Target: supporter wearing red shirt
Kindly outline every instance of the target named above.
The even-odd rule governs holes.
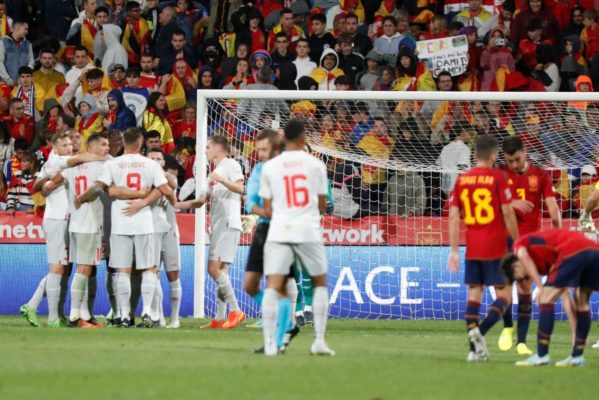
[[[196,105],[192,102],[188,102],[185,106],[182,114],[183,118],[176,121],[173,128],[173,136],[175,139],[183,137],[195,138],[196,132]]]
[[[584,53],[587,60],[591,61],[593,57],[599,50],[599,12],[592,10],[585,10],[583,14],[583,21],[584,27],[580,35],[580,38],[584,46]]]
[[[551,40],[554,44],[556,39],[560,37],[561,30],[556,18],[550,9],[545,5],[543,0],[528,0],[527,6],[518,13],[515,18],[511,28],[511,40],[514,44],[518,45],[520,41],[526,38],[526,31],[528,23],[531,19],[536,18],[540,19],[543,29],[542,34],[542,38],[546,40]]]
[[[140,60],[141,74],[140,76],[139,85],[146,88],[151,91],[156,91],[160,83],[160,77],[156,75],[153,69],[153,59],[151,55],[147,54],[143,54]]]
[[[14,98],[9,101],[9,115],[3,118],[4,122],[7,126],[13,138],[18,139],[25,139],[31,145],[35,136],[35,123],[33,118],[25,114],[25,110],[23,102],[21,99]]]

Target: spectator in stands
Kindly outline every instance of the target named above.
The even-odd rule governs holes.
[[[164,7],[159,15],[159,28],[152,47],[152,54],[156,57],[160,58],[170,48],[172,40],[173,34],[177,32],[181,32],[176,21],[176,10],[172,7]]]
[[[326,31],[326,15],[319,13],[311,16],[311,34],[308,39],[311,59],[316,63],[320,62],[321,56],[324,50],[328,48],[335,48],[336,44],[336,39],[331,33]]]
[[[60,41],[65,41],[70,25],[74,19],[78,17],[74,0],[63,0],[58,2],[54,0],[43,0],[43,22],[48,34],[55,37]]]
[[[540,19],[543,28],[542,35],[543,39],[551,41],[551,43],[556,43],[556,40],[560,37],[561,31],[557,20],[551,11],[546,5],[544,0],[527,0],[526,7],[517,14],[511,28],[511,40],[514,45],[518,46],[521,40],[526,37],[526,28],[530,20],[534,18]]]
[[[159,132],[161,140],[161,148],[165,154],[170,154],[174,148],[174,142],[171,127],[167,117],[169,112],[165,96],[159,92],[154,92],[149,95],[147,108],[143,115],[143,122],[142,127],[148,132],[152,130],[155,130]]]
[[[436,90],[436,85],[431,73],[427,66],[424,62],[419,61],[413,51],[408,46],[402,46],[399,51],[397,59],[397,78],[394,85],[393,90],[400,91],[411,91],[415,90],[422,91]]]
[[[170,45],[163,48],[159,56],[160,58],[158,69],[158,73],[161,75],[172,73],[176,61],[181,58],[185,60],[190,65],[196,65],[196,59],[191,48],[186,45],[186,35],[182,30],[178,30],[172,33]]]
[[[554,47],[549,45],[539,45],[536,49],[536,57],[538,64],[542,66],[540,70],[538,68],[536,74],[532,75],[542,82],[545,87],[545,90],[549,92],[556,92],[560,90],[561,84],[561,78],[559,69],[557,65],[557,61],[554,50]]]
[[[297,84],[300,78],[305,76],[309,76],[317,67],[316,63],[312,62],[309,56],[311,50],[309,46],[309,42],[306,38],[302,38],[297,41],[296,46],[296,56],[293,62],[295,65],[297,71],[297,75],[296,84]]]
[[[495,28],[490,32],[488,45],[482,53],[481,56],[480,66],[483,72],[481,86],[482,91],[498,90],[497,78],[498,72],[505,74],[515,71],[515,62],[510,50],[507,46],[506,37],[504,33],[499,28]]]
[[[15,85],[18,79],[18,71],[21,66],[27,66],[32,69],[34,68],[34,59],[32,45],[26,38],[29,28],[27,22],[14,22],[11,35],[0,38],[0,80],[11,86]]]
[[[25,108],[23,102],[20,98],[12,98],[9,102],[9,108],[10,114],[4,117],[4,122],[11,133],[11,136],[15,139],[24,139],[31,146],[35,136],[35,123],[33,118],[25,114]]]
[[[450,72],[446,71],[441,71],[438,75],[436,81],[436,85],[437,91],[450,91],[454,90],[454,83],[453,78]],[[444,102],[436,100],[428,100],[423,103],[421,110],[421,113],[425,119],[430,120],[435,112]]]
[[[139,67],[133,66],[126,71],[125,76],[126,81],[124,86],[120,89],[126,108],[130,109],[133,113],[138,125],[141,125],[143,114],[147,106],[147,102],[150,92],[148,88],[141,85],[142,79]],[[120,121],[116,121],[117,125]],[[126,123],[128,126],[129,122]]]
[[[383,62],[383,58],[377,51],[371,50],[365,58],[365,70],[364,70],[357,74],[355,83],[358,90],[373,90],[373,88],[379,79],[381,72],[381,65]]]
[[[460,171],[465,171],[471,167],[471,152],[468,143],[471,141],[472,129],[466,121],[457,121],[450,130],[449,136],[450,142],[444,146],[436,162],[437,166],[446,171],[455,171],[442,173],[441,189],[446,198],[448,197],[454,185]]]
[[[5,193],[6,187],[4,178],[5,174],[3,173],[4,169],[4,165],[11,160],[13,156],[15,139],[11,137],[10,132],[4,123],[0,121],[0,197]]]
[[[93,50],[94,62],[101,63],[103,57],[106,51],[106,43],[104,42],[104,38],[102,30],[104,25],[111,23],[109,11],[107,7],[101,6],[103,7],[97,7],[95,13],[95,22],[98,26],[98,32],[94,38]]]
[[[584,27],[583,20],[583,15],[584,9],[579,6],[575,6],[571,9],[570,16],[570,22],[567,28],[563,31],[563,36],[566,37],[572,35],[579,37]]]
[[[285,62],[292,62],[295,57],[290,50],[290,44],[289,40],[287,36],[284,32],[280,32],[275,35],[274,47],[271,53],[272,67],[275,71],[279,68],[279,64]]]
[[[126,5],[127,15],[123,24],[122,41],[121,43],[127,53],[129,64],[139,64],[140,55],[144,52],[149,51],[151,33],[147,21],[141,16],[141,5],[136,1],[127,1]],[[108,68],[106,65],[104,68]],[[124,63],[119,63],[124,65]]]
[[[24,154],[31,151],[31,147],[29,143],[24,139],[20,138],[16,139],[13,138],[14,148],[12,153],[12,157],[4,162],[2,171],[3,177],[5,184],[8,184],[11,180],[15,173],[17,171],[21,169],[21,161]],[[10,129],[7,125],[6,127]]]
[[[146,21],[150,30],[150,42],[153,42],[156,38],[158,34],[159,28],[159,16],[160,12],[159,5],[159,0],[145,0],[145,7],[142,13],[142,16]]]
[[[455,22],[456,21],[462,22],[465,26],[473,26],[478,29],[482,27],[492,16],[491,14],[482,7],[482,0],[468,0],[468,8],[458,13],[454,18]]]
[[[221,73],[224,80],[224,84],[229,83],[231,77],[236,74],[237,65],[239,60],[245,60],[249,63],[249,53],[248,51],[249,47],[246,43],[240,42],[242,43],[237,42],[235,53],[235,55],[230,57],[225,58],[221,65]]]
[[[594,189],[595,185],[597,182],[597,176],[596,169],[593,165],[587,164],[582,167],[581,171],[580,180],[574,187],[572,194],[573,205],[579,212],[584,209],[585,205],[587,201]]]
[[[395,69],[388,65],[386,65],[381,68],[381,72],[380,77],[375,83],[372,90],[392,90],[395,77]]]
[[[346,34],[338,37],[338,42],[340,51],[338,53],[339,63],[338,67],[344,71],[344,73],[352,83],[352,87],[355,83],[356,75],[364,69],[364,58],[362,54],[355,52],[352,43],[352,37]]]
[[[483,49],[477,44],[477,32],[476,28],[472,26],[468,26],[461,29],[459,33],[460,34],[466,35],[468,43],[468,63],[465,71],[458,79],[458,88],[462,91],[477,91],[480,87],[480,61]]]
[[[208,28],[206,33],[206,37],[210,37],[225,32],[234,32],[235,28],[232,23],[232,14],[239,9],[243,2],[242,0],[214,0],[210,2],[210,8],[208,11]],[[281,5],[277,3],[278,8],[281,8]]]
[[[80,84],[84,71],[94,68],[94,66],[88,56],[88,50],[82,46],[76,46],[74,52],[74,64],[66,74],[65,79],[69,86],[74,85],[74,94],[69,95],[63,94],[61,101],[62,101],[63,106],[70,101],[73,95],[75,95],[79,100],[82,96],[82,89],[79,84]]]
[[[435,15],[432,19],[429,30],[423,32],[418,36],[419,40],[428,40],[435,39],[444,38],[449,36],[449,32],[447,28],[447,21],[444,15]]]
[[[153,66],[153,59],[151,55],[147,53],[141,55],[140,61],[141,73],[140,71],[139,84],[140,86],[149,89],[147,90],[155,91],[158,87],[159,82],[160,78],[154,71]]]
[[[116,89],[110,92],[107,97],[109,111],[103,121],[104,128],[109,129],[116,129],[122,131],[124,131],[129,128],[137,126],[136,116],[132,110],[127,107],[123,98],[123,94],[120,90]]]
[[[298,39],[305,36],[303,30],[299,26],[295,25],[293,11],[288,8],[281,9],[279,24],[273,27],[269,34],[267,44],[267,50],[272,51],[275,47],[275,42],[278,38],[277,34],[281,32],[284,33],[288,40],[291,52],[295,52],[295,46]]]
[[[75,122],[75,128],[80,134],[83,140],[82,147],[85,151],[87,139],[91,134],[104,131],[103,122],[103,117],[98,110],[96,99],[91,94],[86,94],[81,100],[77,102],[77,109],[80,115]]]
[[[275,70],[275,86],[280,90],[297,90],[296,79],[297,81],[297,70],[293,62],[287,61],[282,61],[278,66],[277,70]]]
[[[95,20],[95,13],[97,6],[97,0],[83,0],[83,10],[80,12],[78,17],[72,21],[71,26],[67,34],[66,40],[67,44],[78,45],[84,46],[88,51],[89,53],[93,55],[94,47],[94,39],[98,31],[99,26]]]
[[[229,76],[226,80],[223,89],[234,89],[232,90],[246,89],[249,84],[255,83],[253,78],[250,73],[249,62],[245,59],[239,59],[237,62],[236,70],[233,75]]]
[[[126,8],[126,4],[125,0],[112,0],[112,4],[110,7],[110,22],[121,27],[127,15]]]
[[[188,46],[192,46],[194,42],[194,29],[197,23],[201,23],[205,24],[209,22],[208,12],[200,2],[193,2],[190,0],[176,0],[176,6],[175,8],[177,13],[176,20],[179,27],[185,33],[186,45]]]
[[[206,65],[201,67],[198,73],[199,80],[198,85],[198,89],[216,89],[216,80],[215,75],[213,70],[210,66]]]
[[[104,114],[108,111],[108,107],[107,96],[112,87],[110,81],[103,70],[99,68],[92,68],[84,73],[76,83],[69,86],[62,95],[63,108],[72,99],[74,94],[77,104],[86,94],[90,94],[95,98],[98,111]],[[65,112],[69,112],[65,107]],[[78,95],[79,91],[82,95]]]
[[[343,161],[330,157],[327,163],[328,178],[331,183],[331,194],[333,201],[333,206],[332,215],[340,218],[347,219],[358,218],[362,216],[361,207],[361,186],[362,188],[360,173],[359,169],[352,163]]]
[[[372,40],[366,35],[358,31],[359,20],[356,14],[347,14],[345,17],[345,33],[349,34],[352,39],[353,47],[354,50],[364,56],[373,48]]]
[[[48,96],[55,91],[56,86],[65,82],[65,75],[54,69],[55,61],[55,55],[53,50],[49,48],[43,48],[39,54],[40,68],[33,73],[33,80],[42,88],[44,93]]]
[[[550,41],[541,40],[542,29],[541,20],[537,18],[531,18],[527,25],[527,37],[521,40],[518,46],[518,55],[520,67],[519,69],[528,75],[533,71],[538,71],[542,69],[542,67],[537,60],[536,53],[537,46],[542,45],[551,45]]]
[[[426,203],[426,190],[424,181],[421,175],[411,170],[397,170],[392,172],[383,196],[383,202],[387,208],[386,213],[389,215],[397,215],[406,217],[423,216]]]
[[[196,134],[196,103],[192,102],[187,102],[183,109],[182,118],[176,121],[173,128],[173,136],[176,142],[180,138],[195,138]]]
[[[33,73],[32,69],[27,66],[21,66],[18,71],[18,80],[17,84],[13,89],[11,93],[11,98],[18,98],[22,100],[25,108],[25,114],[32,117],[36,121],[40,119],[41,113],[43,108],[43,104],[45,96],[45,92],[41,86],[34,82],[32,78]]]
[[[313,70],[309,77],[313,78],[319,85],[319,90],[334,90],[334,80],[339,76],[344,75],[344,71],[339,68],[339,58],[335,50],[328,48],[322,54],[320,61],[320,67]]]
[[[287,108],[283,101],[277,100],[254,99],[250,100],[239,100],[237,112],[241,115],[248,115],[248,119],[251,124],[256,124],[259,120],[260,115],[262,112],[267,110],[275,113],[282,112],[287,112]],[[273,76],[273,70],[269,67],[264,67],[259,70],[256,83],[248,85],[247,90],[279,90],[272,82]]]
[[[106,46],[106,50],[102,59],[102,68],[107,72],[111,71],[114,65],[122,65],[126,71],[129,62],[132,57],[121,44],[120,39],[122,32],[121,28],[116,25],[110,24],[105,24],[102,29],[103,35],[103,40]],[[134,61],[139,62],[139,56],[136,56]]]
[[[514,0],[505,0],[501,6],[499,13],[488,18],[484,24],[478,28],[478,37],[484,38],[492,29],[498,27],[509,37],[514,19],[514,15],[516,8]]]
[[[588,61],[592,61],[595,55],[599,50],[599,12],[592,9],[583,11],[583,21],[584,27],[581,32],[580,38],[584,47],[584,51],[585,57]]]
[[[354,108],[352,111],[353,126],[352,133],[352,143],[357,145],[368,132],[372,129],[374,124],[374,120],[369,117],[367,104],[363,102],[356,102]]]
[[[249,53],[252,53],[258,50],[266,49],[266,35],[263,28],[263,24],[264,18],[258,9],[244,5],[232,15],[232,22],[235,27],[236,37],[235,42],[237,47],[242,43],[249,46]]]
[[[397,23],[396,19],[392,16],[385,16],[382,21],[383,31],[383,35],[379,36],[374,42],[374,49],[378,50],[379,54],[388,54],[397,55],[399,48],[399,42],[404,36],[397,31]]]
[[[172,76],[177,79],[185,91],[185,97],[187,100],[191,100],[195,101],[196,95],[196,90],[198,85],[197,78],[196,74],[186,61],[182,59],[178,59],[175,63]]]
[[[37,178],[38,174],[36,159],[33,153],[29,151],[23,154],[20,160],[21,168],[15,171],[8,182],[7,203],[6,212],[10,215],[14,215],[15,211],[24,211],[28,213],[33,213],[35,207],[33,184]]]
[[[37,148],[45,142],[45,138],[42,133],[46,131],[53,133],[64,130],[67,126],[74,126],[74,120],[66,116],[61,106],[55,98],[49,98],[44,101],[42,118],[36,123],[36,137],[33,144],[33,148]]]

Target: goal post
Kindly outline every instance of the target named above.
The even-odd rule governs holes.
[[[458,275],[448,274],[446,266],[448,252],[447,191],[464,165],[449,162],[440,153],[462,132],[466,132],[463,147],[469,149],[468,165],[472,165],[473,144],[477,135],[486,132],[497,135],[499,141],[508,136],[520,136],[529,150],[531,161],[551,171],[555,191],[563,197],[564,226],[575,228],[578,210],[596,177],[583,182],[580,171],[599,158],[599,105],[599,93],[481,92],[312,91],[242,90],[197,90],[196,187],[204,187],[208,171],[205,150],[207,139],[212,135],[228,135],[236,158],[247,173],[257,161],[252,141],[260,129],[282,127],[291,116],[306,120],[310,149],[327,163],[334,201],[323,221],[323,231],[330,266],[329,283],[331,316],[346,318],[406,318],[461,319],[465,301],[462,272]],[[207,217],[204,208],[195,211],[194,317],[211,316],[215,308],[214,285],[206,276]],[[258,316],[258,307],[243,291],[243,277],[251,235],[243,235],[236,260],[229,274],[242,308],[249,316]],[[484,301],[488,302],[494,294],[488,291]]]

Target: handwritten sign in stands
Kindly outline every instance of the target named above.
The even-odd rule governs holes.
[[[450,72],[452,76],[459,76],[465,72],[468,64],[468,43],[465,34],[459,36],[449,37],[438,39],[419,41],[417,43],[418,58],[423,61],[427,61],[429,68],[435,78],[440,72],[445,71]]]

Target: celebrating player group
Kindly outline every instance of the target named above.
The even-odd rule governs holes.
[[[500,350],[507,351],[513,347],[512,296],[512,285],[517,285],[517,341],[516,350],[519,355],[530,355],[527,359],[515,362],[517,366],[536,366],[550,364],[549,346],[554,323],[554,304],[561,297],[573,334],[572,352],[568,357],[554,364],[559,367],[581,366],[585,363],[583,354],[591,324],[589,301],[592,291],[599,289],[599,245],[581,233],[561,228],[561,218],[548,173],[528,162],[525,146],[517,136],[504,139],[502,149],[506,164],[503,170],[492,168],[498,157],[498,144],[493,137],[486,135],[478,137],[475,148],[476,166],[458,177],[450,198],[449,229],[451,249],[448,265],[451,272],[459,272],[459,242],[460,218],[466,227],[465,284],[469,287],[465,316],[470,347],[467,358],[469,362],[487,361],[489,357],[485,336],[492,326],[503,319],[504,327],[498,342]],[[537,353],[533,354],[525,342],[532,313],[532,282],[538,287],[537,297],[540,315],[537,336]],[[487,309],[487,317],[479,324],[482,295],[484,286],[495,288],[495,300]],[[595,230],[589,215],[595,205],[587,204],[588,211],[582,215],[579,226],[585,230]],[[541,207],[544,200],[553,228],[541,231]],[[599,201],[599,194],[595,193],[590,197]],[[571,289],[575,289],[575,300],[571,299]],[[548,276],[543,283],[540,276]]]

